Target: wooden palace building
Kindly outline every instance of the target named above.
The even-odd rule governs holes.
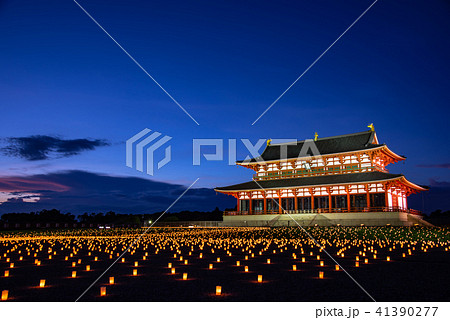
[[[225,212],[223,226],[247,226],[310,225],[404,225],[424,224],[420,212],[408,208],[408,195],[428,189],[407,180],[404,175],[389,173],[386,168],[389,164],[404,160],[405,157],[397,154],[388,148],[387,144],[380,144],[373,126],[370,131],[323,138],[318,138],[316,133],[315,139],[279,144],[271,144],[269,139],[265,149],[259,157],[242,161],[237,161],[236,164],[256,171],[252,181],[224,187],[217,187],[215,191],[234,196],[237,200],[236,211]]]

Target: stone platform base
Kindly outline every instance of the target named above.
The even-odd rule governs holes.
[[[366,226],[384,226],[388,225],[395,226],[411,226],[416,225],[433,226],[425,221],[420,216],[409,214],[405,212],[353,212],[351,213],[337,213],[315,214],[297,214],[249,215],[223,216],[223,222],[219,225],[224,227],[251,226],[266,226],[270,227],[287,226],[297,226],[297,224],[303,226],[334,226],[338,225],[347,226],[361,226],[362,224]]]

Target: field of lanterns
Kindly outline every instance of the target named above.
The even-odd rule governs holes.
[[[377,301],[447,301],[450,297],[450,254],[450,228],[398,227],[311,227],[303,229],[292,228],[151,228],[143,235],[145,229],[69,230],[0,232],[0,281],[1,301],[105,301],[372,301],[361,286]]]

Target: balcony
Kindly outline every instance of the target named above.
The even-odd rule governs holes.
[[[332,213],[355,212],[403,212],[407,213],[421,216],[422,214],[420,211],[412,209],[406,209],[399,207],[362,207],[364,208],[357,207],[349,208],[324,208],[301,210],[284,210],[283,214],[315,214]],[[223,216],[249,215],[276,215],[280,214],[278,210],[268,210],[264,211],[257,211],[250,213],[247,211],[225,211]]]
[[[340,174],[355,173],[376,171],[385,172],[387,173],[389,171],[378,166],[362,167],[360,168],[356,165],[348,165],[344,168],[340,168],[332,167],[327,168],[325,167],[313,168],[309,170],[305,169],[288,169],[276,171],[268,171],[261,173],[257,173],[253,175],[253,180],[268,180],[277,179],[296,178],[312,176],[328,175],[333,174]]]

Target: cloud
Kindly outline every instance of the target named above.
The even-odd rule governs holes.
[[[89,139],[62,139],[54,136],[40,135],[32,135],[34,136],[22,137],[12,137],[6,138],[7,146],[0,149],[4,155],[22,158],[30,161],[45,160],[55,157],[67,157],[79,154],[84,151],[93,150],[98,147],[106,146],[110,145],[107,141],[98,139],[93,140]]]
[[[77,170],[25,176],[9,176],[0,178],[0,193],[3,193],[3,201],[0,201],[0,214],[12,212],[28,212],[55,208],[65,212],[80,214],[86,212],[101,212],[114,211],[118,213],[129,213],[142,214],[163,211],[185,190],[186,186],[155,181],[147,179],[134,177],[118,177]],[[206,188],[192,188],[184,195],[171,210],[173,212],[185,210],[191,210],[208,211],[213,210],[216,206],[222,209],[235,206],[235,201],[233,197],[220,194],[216,194],[214,190]]]
[[[417,167],[432,168],[441,168],[450,169],[450,163],[442,163],[440,164],[418,164]]]

